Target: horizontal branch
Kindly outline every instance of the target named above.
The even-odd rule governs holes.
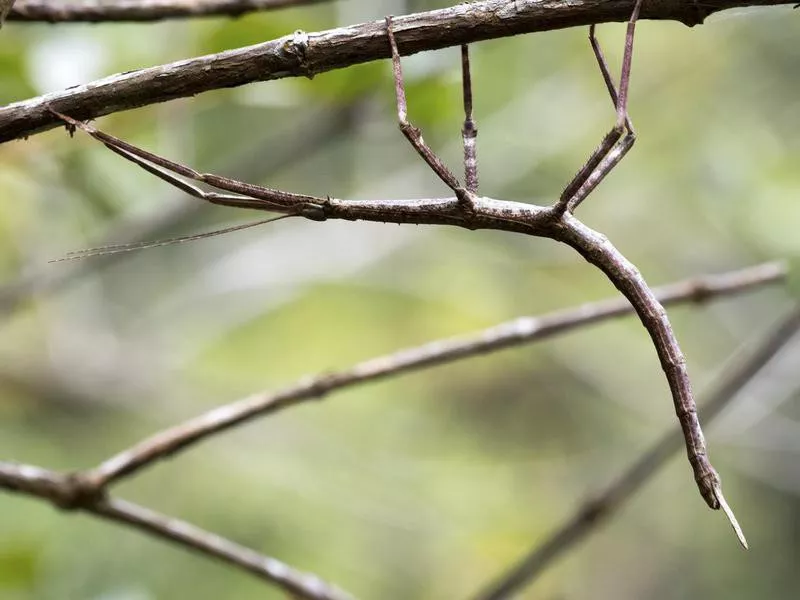
[[[362,362],[346,370],[306,379],[279,392],[258,394],[237,402],[214,409],[189,421],[161,432],[112,457],[84,476],[89,485],[100,488],[203,440],[239,424],[351,386],[395,375],[451,362],[501,349],[533,342],[603,320],[633,312],[631,304],[622,298],[615,298],[537,317],[523,317],[468,335],[433,342]],[[780,281],[786,276],[786,267],[780,263],[766,263],[758,266],[725,274],[692,279],[653,290],[655,296],[666,304],[682,302],[700,302],[741,292],[759,286]]]
[[[81,121],[112,113],[223,88],[294,76],[312,77],[316,74],[390,57],[390,50],[384,21],[374,21],[310,34],[301,32],[259,44],[112,76],[86,84],[8,105],[0,109],[0,142],[23,138],[60,125],[61,121],[49,111],[48,106]],[[607,22],[620,22],[629,19],[634,2],[627,0],[481,0],[447,8],[397,17],[392,21],[401,54],[409,54],[520,34]],[[681,0],[647,0],[642,9],[642,18],[679,21],[689,25],[700,24],[708,14],[733,7],[793,4],[779,0],[704,0],[700,3]]]
[[[327,2],[333,0],[114,0],[110,2],[98,2],[94,0],[18,0],[6,19],[10,21],[31,22],[96,22],[121,21],[148,22],[178,18],[218,16],[237,17],[248,13]]]
[[[351,600],[351,596],[322,581],[317,576],[297,571],[279,560],[268,557],[183,521],[169,517],[127,501],[105,497],[101,494],[83,497],[79,479],[34,466],[0,462],[0,489],[21,493],[48,501],[59,508],[81,510],[110,521],[123,524],[148,534],[216,559],[246,571],[281,588],[296,598],[304,600]]]
[[[578,509],[571,518],[545,541],[537,546],[505,574],[500,577],[483,591],[475,596],[475,600],[502,600],[513,597],[525,586],[531,583],[557,559],[613,515],[681,448],[683,439],[680,428],[675,427],[636,461],[613,483],[604,491]],[[744,347],[740,355],[725,372],[706,401],[702,405],[701,414],[705,422],[711,422],[722,410],[786,345],[800,330],[800,306],[785,317],[753,351],[748,345]]]

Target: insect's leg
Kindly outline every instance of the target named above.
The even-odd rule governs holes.
[[[453,174],[441,160],[423,140],[420,130],[409,122],[407,118],[407,106],[403,76],[399,52],[393,30],[392,17],[387,15],[386,20],[387,33],[391,47],[393,72],[395,87],[398,120],[400,130],[417,152],[442,181],[452,190],[461,201],[469,204],[469,194]]]
[[[596,26],[592,24],[589,30],[589,40],[603,78],[613,104],[616,110],[618,103],[618,91],[609,70],[608,65],[596,36],[595,33]],[[628,115],[626,115],[625,125],[628,132],[634,133],[633,125]]]
[[[463,103],[465,117],[462,129],[464,156],[465,186],[470,193],[478,193],[478,177],[476,147],[476,139],[478,131],[473,116],[472,89],[469,56],[469,49],[467,45],[461,45],[462,69],[462,81]]]
[[[105,145],[110,150],[170,184],[193,196],[212,203],[221,205],[262,210],[288,212],[315,204],[324,204],[324,199],[285,192],[251,184],[211,174],[201,173],[187,166],[170,160],[138,147],[97,129],[89,124],[59,113],[51,109],[51,111],[70,126],[82,130]],[[213,192],[207,192],[178,178],[175,174],[227,191],[242,195],[221,194]]]
[[[635,28],[643,0],[637,0],[627,28],[621,73],[619,92],[615,88],[600,47],[594,34],[594,26],[590,27],[589,38],[605,82],[616,108],[617,116],[615,125],[606,135],[599,146],[563,191],[556,205],[557,211],[574,210],[621,160],[630,149],[635,141],[635,133],[627,113],[627,105]]]

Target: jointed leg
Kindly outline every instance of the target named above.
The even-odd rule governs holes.
[[[635,27],[643,0],[637,0],[627,28],[619,91],[615,87],[598,42],[594,34],[594,25],[590,27],[589,39],[608,90],[616,108],[617,118],[615,125],[606,135],[599,146],[565,189],[556,205],[557,210],[563,211],[568,210],[573,211],[620,161],[631,148],[635,140],[635,133],[628,115],[627,106]]]
[[[386,16],[387,34],[390,42],[399,127],[401,131],[422,158],[439,177],[456,195],[468,207],[470,203],[468,188],[463,187],[455,176],[423,140],[420,130],[409,122],[407,118],[407,105],[400,57],[392,26],[392,17]]]
[[[462,84],[463,102],[465,117],[462,132],[464,155],[465,184],[468,191],[477,194],[478,186],[478,180],[476,146],[476,139],[478,131],[473,118],[472,93],[471,77],[469,59],[469,50],[467,45],[461,45],[462,67]]]
[[[305,215],[309,205],[322,205],[325,200],[309,196],[290,193],[259,186],[212,174],[205,174],[135,146],[99,130],[88,124],[51,110],[52,112],[72,127],[81,129],[102,143],[112,151],[166,182],[194,197],[219,205],[270,211],[288,212]],[[223,194],[207,192],[178,178],[175,174],[227,191],[241,195]]]

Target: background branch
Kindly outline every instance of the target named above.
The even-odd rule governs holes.
[[[221,16],[236,17],[253,12],[329,2],[332,0],[115,0],[111,2],[98,2],[94,0],[75,0],[63,2],[59,0],[18,0],[8,16],[9,20],[25,22],[95,22],[118,21],[150,22],[167,19],[210,16]]]
[[[110,521],[126,525],[135,529],[221,561],[253,574],[304,600],[349,600],[351,596],[322,581],[316,576],[300,572],[273,558],[268,557],[183,521],[159,513],[127,501],[99,496],[83,496],[79,480],[34,466],[0,462],[0,488],[46,500],[60,508],[81,510]]]
[[[475,600],[500,600],[508,598],[533,581],[553,562],[617,512],[625,502],[659,471],[671,456],[684,445],[680,427],[675,427],[645,453],[620,477],[604,491],[580,507],[568,521],[543,543],[537,546],[506,573],[480,593],[475,596]],[[754,351],[743,350],[738,358],[727,370],[700,410],[701,416],[706,423],[712,421],[733,398],[784,348],[800,329],[800,307],[795,307],[766,337]]]
[[[406,349],[362,362],[349,369],[308,378],[279,392],[257,394],[234,403],[222,406],[157,434],[114,456],[86,474],[85,478],[92,487],[99,489],[118,479],[132,474],[160,459],[165,458],[200,441],[257,417],[263,416],[346,387],[535,341],[603,320],[633,312],[633,306],[624,298],[616,298],[538,317],[522,317],[470,335],[435,341],[422,346]],[[652,290],[656,297],[665,304],[690,301],[700,302],[781,280],[786,274],[785,267],[779,263],[767,263],[740,271],[689,280]]]
[[[112,76],[86,84],[9,105],[0,110],[0,142],[27,137],[62,124],[47,108],[48,106],[81,121],[111,113],[198,94],[207,91],[293,76],[311,77],[316,74],[390,57],[384,21],[374,21],[310,34],[301,32],[259,44]],[[485,0],[394,18],[394,30],[403,55],[520,34],[607,22],[628,20],[634,3],[630,0],[589,0],[542,3],[529,0]],[[646,1],[642,10],[643,19],[675,20],[691,25],[701,23],[708,14],[733,7],[793,4],[778,0],[709,0],[699,3],[682,0]]]

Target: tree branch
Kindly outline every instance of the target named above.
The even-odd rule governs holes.
[[[94,0],[75,0],[64,2],[60,0],[18,0],[15,7],[8,15],[8,21],[35,22],[97,22],[120,21],[147,22],[178,18],[218,16],[237,17],[253,12],[329,2],[332,0],[115,0],[111,2],[98,2]]]
[[[390,50],[384,21],[374,21],[341,28],[308,34],[301,32],[259,44],[112,76],[86,84],[12,104],[0,109],[0,142],[23,138],[59,125],[60,121],[48,110],[49,106],[80,121],[112,113],[223,88],[294,76],[312,77],[316,74],[389,57]],[[629,19],[633,5],[633,0],[556,0],[549,2],[534,0],[483,0],[451,7],[394,18],[394,30],[403,55],[520,34]],[[642,18],[679,21],[689,25],[700,24],[708,14],[733,7],[793,4],[779,0],[704,0],[698,3],[679,0],[648,0],[642,8]]]
[[[473,334],[436,341],[365,361],[348,369],[305,379],[279,392],[257,394],[234,403],[219,407],[179,425],[163,431],[110,458],[83,476],[89,485],[98,489],[216,434],[242,423],[351,386],[536,341],[604,320],[633,312],[633,307],[621,297],[548,314],[540,317],[524,317],[509,321]],[[763,285],[781,281],[786,275],[786,267],[780,263],[767,263],[748,269],[693,279],[656,289],[653,293],[665,303],[700,302],[745,291]]]
[[[297,598],[305,600],[351,600],[351,596],[322,581],[316,576],[300,572],[273,558],[268,557],[183,521],[166,516],[124,500],[105,497],[101,494],[87,492],[82,486],[79,478],[64,475],[34,466],[0,462],[0,488],[45,500],[60,508],[70,510],[82,510],[101,518],[122,524],[226,563],[248,572],[279,587]]]
[[[586,503],[543,543],[538,545],[507,572],[481,592],[474,596],[474,600],[502,600],[510,597],[535,580],[554,561],[611,517],[681,448],[683,439],[679,428],[674,428],[648,450],[621,476],[604,491]],[[780,322],[755,350],[741,351],[739,356],[721,378],[701,410],[704,422],[711,422],[733,398],[773,359],[800,330],[800,306],[796,308]]]

